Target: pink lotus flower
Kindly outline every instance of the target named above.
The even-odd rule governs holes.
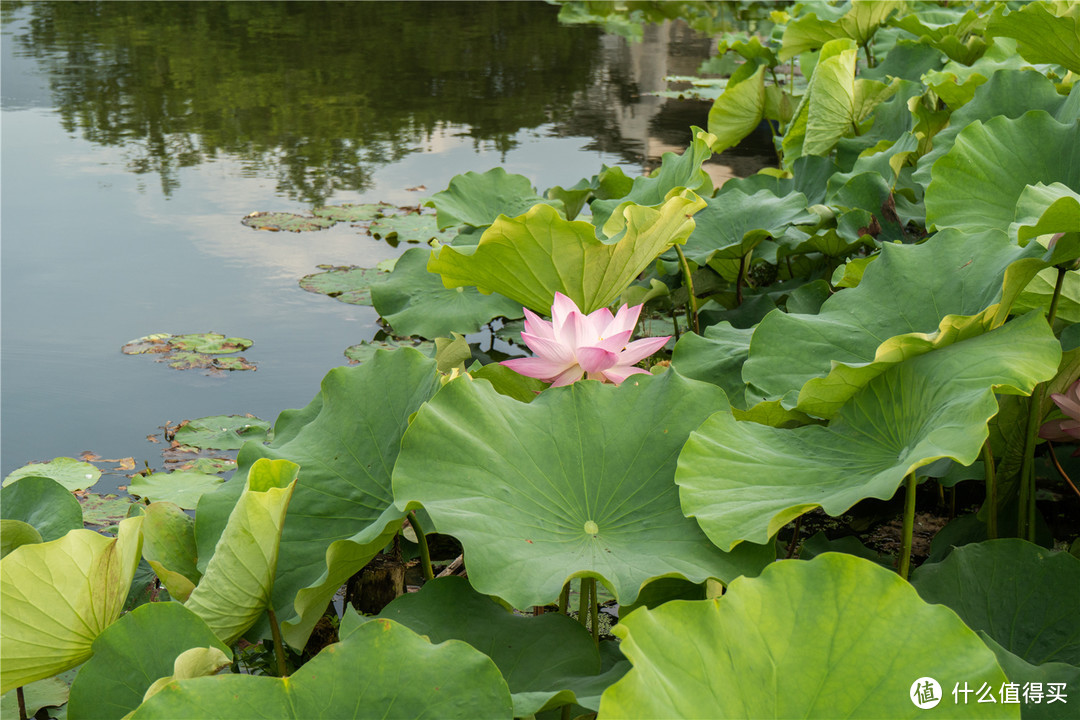
[[[1051,397],[1060,410],[1068,416],[1067,419],[1053,420],[1043,424],[1039,432],[1039,436],[1047,440],[1071,442],[1080,440],[1080,379],[1069,387],[1064,394],[1052,393]]]
[[[644,338],[628,344],[643,305],[630,308],[624,304],[614,316],[606,307],[585,315],[571,299],[560,293],[556,293],[552,310],[552,322],[548,323],[525,307],[525,329],[521,336],[526,345],[535,353],[537,357],[512,359],[500,363],[521,374],[551,382],[553,386],[567,385],[584,377],[619,384],[632,374],[649,374],[634,364],[658,351],[671,337]]]

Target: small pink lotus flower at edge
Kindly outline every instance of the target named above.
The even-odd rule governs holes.
[[[502,364],[521,374],[551,383],[553,387],[569,384],[585,377],[618,384],[631,375],[649,373],[633,365],[662,348],[671,337],[645,338],[628,343],[638,320],[642,305],[631,308],[624,304],[614,316],[606,307],[585,315],[571,298],[556,292],[552,309],[552,322],[547,322],[525,307],[525,329],[520,336],[536,357],[505,360]]]
[[[1053,441],[1074,442],[1080,440],[1080,380],[1076,380],[1063,394],[1053,393],[1051,397],[1060,410],[1068,417],[1064,419],[1052,420],[1043,424],[1039,431],[1039,437]]]

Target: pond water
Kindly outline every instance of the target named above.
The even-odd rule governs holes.
[[[540,191],[596,174],[603,164],[622,166],[632,177],[656,165],[661,152],[686,147],[690,124],[706,125],[708,105],[651,97],[671,74],[693,74],[716,44],[675,23],[647,27],[639,44],[588,26],[559,26],[557,6],[535,3],[5,3],[2,12],[2,419],[2,473],[24,464],[87,451],[161,467],[160,446],[146,441],[166,423],[210,415],[250,413],[272,422],[282,409],[307,405],[327,370],[347,362],[342,352],[378,331],[375,311],[302,291],[296,281],[322,264],[370,266],[403,252],[342,224],[321,233],[255,232],[239,223],[252,210],[304,211],[322,204],[386,201],[405,206],[445,188],[452,175],[499,166],[528,177]],[[255,345],[242,354],[259,369],[211,376],[197,370],[175,371],[147,356],[121,355],[123,343],[148,334],[211,332],[250,338]],[[714,159],[710,169],[718,178],[752,172],[765,158],[760,149]],[[126,480],[115,476],[98,484],[99,492]]]

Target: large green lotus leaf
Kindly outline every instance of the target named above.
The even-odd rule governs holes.
[[[426,718],[433,720],[512,718],[513,707],[509,689],[491,658],[462,642],[453,640],[434,645],[402,625],[380,618],[363,624],[343,641],[324,648],[318,655],[287,678],[231,674],[175,681],[140,705],[132,720],[162,719],[273,718],[304,720],[315,718]]]
[[[594,226],[588,222],[563,220],[551,206],[537,205],[524,215],[516,218],[501,216],[484,233],[478,246],[469,255],[457,248],[445,246],[432,255],[427,270],[441,274],[447,288],[475,285],[483,292],[498,292],[539,313],[548,314],[557,291],[571,298],[583,312],[588,313],[612,303],[657,256],[673,244],[685,242],[694,229],[693,214],[705,206],[705,202],[688,189],[668,199],[656,208],[627,204],[607,224],[619,218],[625,225],[625,234],[615,243],[596,239]]]
[[[973,9],[963,8],[942,8],[929,9],[925,8],[916,13],[908,14],[903,17],[895,17],[890,20],[890,24],[903,29],[919,37],[926,43],[946,54],[952,60],[969,65],[980,57],[986,51],[987,41],[982,36],[989,18]]]
[[[1016,51],[1015,40],[998,37],[987,49],[983,56],[969,65],[953,61],[948,62],[939,70],[931,70],[922,75],[922,82],[942,100],[949,109],[956,110],[972,100],[977,89],[996,73],[1005,70],[1018,70],[1032,67],[1030,63],[1024,61]]]
[[[42,540],[47,542],[61,538],[70,530],[83,528],[83,516],[81,507],[75,496],[59,483],[48,477],[22,477],[20,481],[0,489],[0,518],[24,521],[31,525],[40,533]]]
[[[233,643],[264,614],[269,606],[278,563],[279,545],[286,512],[296,484],[298,465],[286,460],[260,459],[253,464],[247,474],[246,485],[231,514],[200,581],[185,602],[186,607],[196,613],[228,646]]]
[[[69,719],[92,718],[99,720],[119,720],[141,704],[145,692],[156,679],[173,674],[175,658],[188,649],[213,647],[225,653],[230,652],[201,618],[177,602],[160,602],[142,605],[119,619],[98,636],[92,645],[93,656],[80,670],[72,684],[68,710]]]
[[[989,35],[1009,37],[1016,39],[1018,52],[1029,62],[1059,64],[1075,73],[1080,73],[1080,6],[1072,5],[1062,12],[1052,12],[1053,5],[1036,2],[1024,5],[1020,10],[1006,13],[1003,6],[995,8],[988,27]]]
[[[931,168],[934,162],[952,148],[957,135],[975,120],[985,121],[999,115],[1016,118],[1031,110],[1040,109],[1047,111],[1060,122],[1067,122],[1066,98],[1059,94],[1051,81],[1038,71],[1030,68],[1025,70],[1013,69],[1001,69],[991,75],[986,82],[975,89],[972,99],[950,115],[948,126],[933,136],[933,149],[919,159],[914,179],[925,187],[931,181]]]
[[[987,423],[999,410],[993,391],[1028,394],[1036,383],[1054,376],[1060,356],[1060,345],[1041,316],[1033,312],[994,331],[906,360],[872,379],[844,405],[827,426],[812,425],[785,430],[750,422],[738,422],[727,410],[714,414],[690,437],[680,455],[676,475],[685,514],[696,517],[710,539],[724,550],[743,540],[762,543],[790,521],[818,505],[834,517],[864,498],[890,499],[907,474],[942,457],[950,457],[967,466],[977,458],[988,433]]]
[[[521,175],[507,173],[502,167],[496,167],[484,173],[469,172],[452,178],[447,189],[434,195],[423,204],[437,210],[437,228],[441,230],[450,227],[463,224],[473,227],[489,226],[500,214],[514,217],[524,213],[540,202],[561,210],[561,202],[548,200],[537,195],[528,178]]]
[[[715,136],[691,126],[692,140],[689,147],[682,153],[667,152],[662,155],[660,168],[650,175],[636,177],[629,192],[624,196],[612,199],[597,199],[591,203],[592,223],[596,228],[602,228],[605,235],[610,239],[626,225],[618,210],[623,203],[628,202],[643,206],[654,207],[666,202],[674,191],[691,190],[690,194],[679,192],[682,197],[694,197],[694,193],[709,196],[714,190],[711,178],[701,167],[702,163],[710,158],[713,153],[712,146],[716,141]],[[694,214],[694,210],[688,209],[686,214]]]
[[[706,207],[694,216],[695,228],[684,246],[684,254],[699,265],[704,265],[711,259],[738,259],[750,252],[765,239],[778,237],[794,224],[806,224],[817,220],[817,216],[806,211],[806,196],[796,191],[779,198],[768,190],[761,190],[751,195],[737,190],[723,190],[714,198],[706,200]]]
[[[91,487],[100,479],[101,471],[95,466],[89,463],[66,457],[59,457],[45,463],[31,463],[17,469],[6,476],[2,485],[6,487],[25,477],[43,477],[52,479],[69,491],[82,490]]]
[[[932,178],[925,195],[927,225],[939,228],[951,227],[1008,229],[1015,217],[1018,201],[1027,185],[1061,183],[1070,188],[1080,187],[1080,143],[1075,142],[1080,129],[1077,122],[1061,124],[1044,111],[1035,109],[1015,119],[996,117],[984,122],[974,121],[957,136],[952,148],[934,163],[931,172]]]
[[[182,602],[186,600],[202,576],[197,567],[197,545],[195,539],[195,521],[177,505],[167,502],[155,502],[143,508],[143,543],[142,554],[171,596]]]
[[[633,602],[645,581],[662,576],[680,576],[697,583],[711,577],[726,581],[740,574],[754,574],[772,558],[772,548],[750,545],[730,555],[710,546],[697,527],[680,513],[673,476],[677,451],[706,416],[727,404],[721,389],[668,372],[659,376],[635,375],[617,387],[588,380],[547,390],[528,405],[498,394],[488,383],[464,378],[450,382],[419,412],[405,435],[393,478],[394,494],[399,507],[425,507],[438,532],[456,536],[465,548],[470,580],[479,592],[502,597],[516,607],[544,604],[556,598],[571,577],[596,577],[602,581],[622,604]]]
[[[734,74],[721,95],[714,102],[708,116],[708,132],[716,138],[711,145],[712,152],[719,153],[736,145],[759,126],[764,116],[766,97],[765,74],[767,66],[753,63],[746,63]],[[747,77],[738,77],[744,72],[743,68],[754,71]]]
[[[426,270],[433,252],[427,248],[414,248],[404,253],[396,263],[394,270],[386,279],[372,286],[371,291],[374,308],[393,328],[396,335],[432,338],[449,336],[451,332],[474,333],[496,317],[519,318],[523,316],[521,303],[498,294],[483,294],[473,287],[446,288],[438,275]]]
[[[896,358],[908,341],[925,346],[954,340],[956,330],[978,323],[1003,321],[1015,296],[1044,265],[1040,259],[1043,250],[1034,243],[1021,249],[1001,233],[940,232],[921,245],[884,244],[879,259],[867,266],[858,286],[835,294],[822,305],[818,315],[771,313],[760,322],[751,340],[749,356],[743,368],[743,377],[760,395],[747,402],[785,397],[785,404],[794,405],[795,394],[811,379],[833,374],[837,380],[844,371],[838,364],[852,368]],[[911,302],[911,297],[927,301]],[[913,333],[916,337],[896,337]]]
[[[845,10],[820,4],[812,5],[815,11],[806,14],[788,23],[784,31],[779,59],[785,61],[811,50],[816,50],[831,40],[841,38],[851,38],[860,46],[865,46],[876,32],[878,28],[886,22],[894,10],[903,7],[905,3],[893,0],[853,0]]]
[[[387,275],[377,268],[365,268],[353,266],[320,266],[324,271],[302,277],[299,282],[300,287],[309,292],[326,295],[344,303],[360,305],[371,305],[370,286]]]
[[[58,540],[21,546],[0,561],[0,693],[51,676],[80,664],[92,655],[91,645],[96,637],[118,617],[123,607],[140,557],[142,518],[130,518],[120,523],[116,538],[109,538],[89,530],[74,530]]]
[[[575,693],[568,690],[568,686],[579,679],[599,675],[601,668],[600,656],[589,632],[578,622],[558,613],[547,613],[538,617],[526,617],[514,614],[493,600],[476,592],[463,577],[446,577],[425,584],[420,592],[403,595],[389,604],[379,615],[402,624],[436,644],[451,639],[462,640],[490,657],[502,673],[514,696],[514,717],[528,717],[543,709],[578,701]]]
[[[1051,683],[1062,685],[1062,690],[1068,695],[1068,688],[1080,687],[1080,667],[1059,662],[1050,662],[1039,665],[1032,664],[1010,652],[981,630],[976,632],[988,647],[995,653],[999,664],[1015,688],[1021,702],[1022,720],[1064,720],[1064,718],[1076,718],[1078,714],[1074,706],[1065,713],[1066,706],[1060,699],[1050,703],[1047,693]],[[1036,702],[1030,692],[1037,682],[1043,690],[1041,701]],[[1023,693],[1025,687],[1030,694],[1026,697]],[[1066,696],[1065,703],[1069,702]]]
[[[201,496],[216,489],[225,481],[220,476],[192,471],[174,471],[169,473],[159,472],[148,475],[135,475],[128,487],[128,491],[131,495],[157,502],[160,501],[174,503],[185,509],[195,509]]]
[[[912,687],[914,680],[928,676],[940,681],[945,698],[931,713],[936,717],[1020,718],[1019,705],[954,704],[948,696],[955,681],[998,688],[1007,680],[991,650],[947,608],[928,604],[894,573],[865,559],[831,552],[809,561],[785,561],[773,564],[757,578],[737,578],[719,600],[674,601],[653,609],[637,610],[613,628],[634,668],[602,696],[600,716],[627,718],[920,718],[926,711],[913,704]]]
[[[1080,667],[1080,627],[1076,613],[1076,588],[1080,587],[1080,560],[1065,552],[1054,552],[1019,539],[1009,538],[956,547],[942,562],[922,566],[915,570],[911,582],[925,601],[950,606],[972,630],[983,631],[1008,650],[1030,663],[1062,662]]]
[[[724,322],[707,327],[703,335],[685,333],[674,346],[671,363],[673,367],[686,377],[714,384],[723,389],[733,407],[746,409],[745,390],[746,385],[742,378],[741,371],[748,354],[750,343],[754,330],[750,328],[742,329],[733,327],[729,322]]]
[[[28,544],[41,543],[44,539],[35,527],[24,521],[11,519],[0,519],[0,558],[5,557],[18,547]]]
[[[250,466],[261,457],[287,459],[300,464],[299,482],[289,506],[279,552],[278,572],[273,587],[273,604],[287,642],[301,648],[338,588],[385,547],[400,528],[404,515],[394,507],[390,476],[409,417],[440,388],[435,361],[409,348],[379,352],[361,366],[332,369],[323,380],[320,392],[305,409],[282,412],[275,426],[275,440],[268,446],[250,442],[240,451],[237,475],[218,492],[201,498],[196,529],[201,566],[216,543]],[[269,638],[269,627],[261,620],[254,630]]]

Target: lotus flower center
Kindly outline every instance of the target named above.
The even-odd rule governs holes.
[[[584,532],[589,535],[597,535],[599,531],[598,525],[594,521],[590,520],[584,524]]]

